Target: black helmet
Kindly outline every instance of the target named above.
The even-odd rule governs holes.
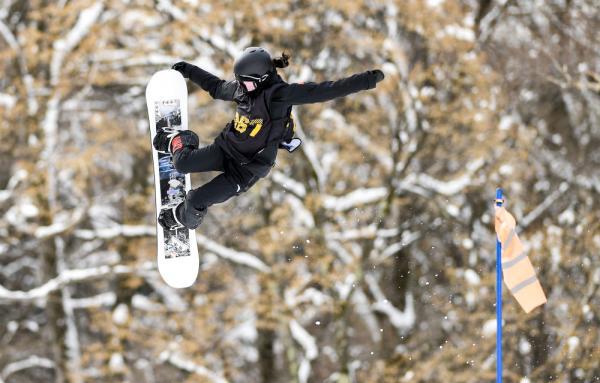
[[[244,51],[235,61],[234,66],[234,73],[237,81],[247,92],[251,92],[260,88],[265,82],[275,71],[275,69],[271,55],[266,49],[259,47],[247,47]]]

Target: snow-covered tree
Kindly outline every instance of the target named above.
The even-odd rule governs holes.
[[[597,7],[593,0],[536,1],[436,0],[277,2],[165,0],[153,1],[98,0],[26,1],[5,0],[0,5],[0,213],[0,382],[443,382],[480,382],[494,379],[494,244],[492,200],[496,186],[502,186],[548,297],[548,304],[527,316],[505,295],[505,380],[517,382],[593,382],[599,379],[599,216],[600,66]],[[152,73],[184,59],[226,79],[232,78],[233,57],[249,45],[261,45],[275,53],[290,52],[292,66],[280,72],[288,82],[332,80],[369,69],[382,68],[387,77],[376,89],[324,104],[296,107],[294,117],[304,145],[294,154],[281,153],[270,176],[239,197],[213,208],[197,233],[202,265],[196,285],[177,291],[164,285],[156,271],[153,180],[144,88]],[[189,84],[189,125],[206,145],[232,117],[233,108]],[[209,175],[192,175],[194,185],[208,180]]]

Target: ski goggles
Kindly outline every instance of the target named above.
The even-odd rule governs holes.
[[[237,81],[249,92],[256,90],[259,87],[260,83],[264,82],[269,76],[268,72],[267,74],[261,76],[255,75],[237,75]]]

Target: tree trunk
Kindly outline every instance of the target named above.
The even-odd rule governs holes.
[[[65,314],[62,303],[62,294],[61,289],[48,294],[46,305],[46,313],[48,320],[48,326],[50,334],[50,339],[52,358],[55,364],[55,383],[62,383],[66,382],[65,378],[66,364],[67,362],[65,341],[64,343],[66,328]],[[43,258],[42,268],[43,275],[46,280],[56,277],[57,273],[56,254],[52,245]]]

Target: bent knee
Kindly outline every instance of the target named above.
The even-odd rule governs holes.
[[[192,164],[190,163],[188,154],[190,149],[185,147],[173,154],[172,159],[173,165],[175,169],[180,173],[190,173],[191,171]]]
[[[226,177],[234,186],[235,194],[237,194],[238,195],[247,191],[261,178],[256,176],[255,176],[248,179],[238,179],[227,174],[226,173]]]

